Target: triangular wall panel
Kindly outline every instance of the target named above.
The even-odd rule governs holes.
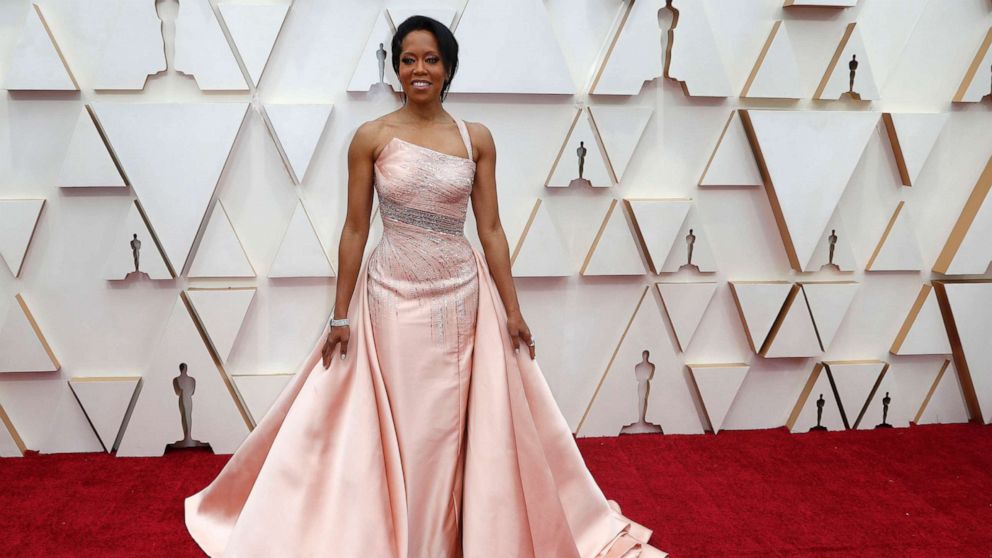
[[[253,85],[258,86],[273,47],[282,27],[290,6],[290,2],[269,4],[245,3],[237,1],[218,2],[219,10]]]
[[[2,406],[0,406],[0,457],[6,458],[13,457],[22,457],[27,448],[12,422]]]
[[[127,187],[103,139],[99,132],[90,108],[84,106],[80,112],[57,182],[60,187]]]
[[[106,451],[113,451],[117,439],[122,430],[126,417],[135,397],[141,377],[118,377],[74,376],[68,383],[79,404]]]
[[[23,264],[46,201],[45,199],[0,199],[0,255],[13,275],[19,278]]]
[[[199,88],[204,91],[242,91],[248,89],[243,73],[215,15],[209,0],[183,0],[180,4],[179,10],[175,23],[175,37],[174,62],[175,70],[194,78]]]
[[[738,111],[734,110],[731,114],[724,128],[699,182],[699,187],[714,187],[759,186],[763,184],[761,174],[756,162]]]
[[[938,281],[934,283],[935,288],[953,351],[954,363],[960,375],[972,418],[981,418],[983,425],[992,422],[992,373],[992,345],[989,341],[989,333],[992,329],[992,280]]]
[[[950,354],[952,350],[948,340],[947,333],[935,293],[930,284],[924,284],[921,289],[898,333],[890,349],[891,354],[904,355]]]
[[[282,104],[268,103],[263,105],[262,112],[265,121],[287,168],[295,183],[300,184],[305,176],[333,108],[332,104]]]
[[[760,352],[787,298],[793,290],[793,284],[785,281],[732,281],[730,285],[734,298],[747,338],[752,350],[756,353]]]
[[[992,27],[990,27],[965,74],[959,87],[953,98],[954,102],[979,102],[992,95],[992,56]]]
[[[334,270],[320,241],[302,201],[298,201],[286,230],[275,258],[269,270],[268,277],[334,277]]]
[[[554,162],[546,183],[547,187],[568,187],[583,180],[593,187],[612,187],[613,181],[605,154],[600,144],[587,111],[579,110],[576,115]],[[580,150],[584,150],[584,155],[580,157]],[[582,165],[580,178],[580,161]]]
[[[793,433],[804,433],[809,432],[818,424],[829,431],[844,430],[844,425],[837,401],[823,363],[817,363],[810,375],[786,423],[786,427]]]
[[[883,113],[882,117],[898,168],[903,185],[911,187],[916,180],[947,121],[949,113]]]
[[[654,111],[652,106],[614,106],[604,105],[588,107],[590,119],[607,155],[608,161],[615,181],[620,182],[632,156]]]
[[[129,205],[128,214],[113,238],[112,246],[109,250],[102,278],[109,280],[123,280],[136,270],[147,275],[149,279],[158,280],[171,279],[175,277],[171,271],[155,239],[148,228],[137,201]]]
[[[576,435],[580,437],[595,436],[617,436],[624,426],[638,422],[642,409],[638,391],[639,381],[645,381],[651,386],[660,368],[666,364],[674,354],[665,336],[660,310],[653,307],[655,303],[648,287],[644,287],[628,323],[576,429]],[[651,378],[638,378],[638,372]],[[644,362],[644,351],[648,351],[647,362]]]
[[[233,385],[222,369],[218,368],[195,324],[181,292],[165,325],[163,334],[152,353],[148,365],[142,376],[141,389],[118,450],[117,456],[162,456],[167,445],[182,440],[184,436],[179,400],[181,396],[177,395],[174,380],[180,376],[185,363],[186,375],[195,379],[195,391],[192,396],[191,438],[209,444],[216,454],[231,454],[238,448],[248,434],[250,422],[246,412],[239,407]]]
[[[682,269],[692,269],[701,273],[713,273],[717,271],[715,257],[713,253],[709,235],[702,222],[698,206],[694,205],[690,210],[675,238],[675,242],[666,261],[662,267],[661,272],[675,273]]]
[[[62,367],[22,295],[17,293],[14,304],[8,305],[5,317],[0,324],[0,354],[3,358],[0,362],[0,373],[29,372],[55,372]]]
[[[877,100],[879,96],[878,89],[869,58],[860,31],[856,23],[852,21],[847,27],[813,97],[815,99],[839,99],[844,95],[854,96],[859,100]]]
[[[851,245],[851,231],[842,218],[838,208],[820,235],[813,253],[804,268],[808,273],[827,269],[844,272],[853,272],[858,268]]]
[[[663,301],[663,306],[675,333],[677,345],[681,351],[686,351],[718,287],[718,282],[660,282],[655,284]]]
[[[96,90],[143,90],[148,76],[167,70],[167,65],[163,37],[162,22],[159,18],[155,2],[118,2],[117,16],[103,49],[100,63],[92,86]]]
[[[881,361],[832,361],[823,363],[836,393],[838,402],[846,428],[856,428],[864,410],[873,396],[877,387],[888,370],[888,364]]]
[[[189,271],[188,277],[238,278],[245,277],[255,277],[255,271],[251,264],[222,202],[218,199],[208,221]]]
[[[706,413],[714,433],[718,434],[750,367],[742,362],[731,364],[692,364],[688,365],[705,408]]]
[[[645,268],[635,240],[626,219],[621,205],[614,198],[608,209],[598,232],[588,252],[580,272],[583,275],[641,275],[645,273]]]
[[[560,234],[542,200],[538,198],[535,202],[527,222],[514,250],[511,259],[512,274],[516,277],[558,277],[572,275],[572,265],[568,251]]]
[[[665,0],[640,0],[627,5],[621,17],[620,25],[590,89],[590,93],[606,95],[637,95],[641,90],[645,82],[653,80],[661,76],[664,68],[657,62],[664,59],[665,55],[662,46],[661,30],[658,23],[658,11],[665,8]]]
[[[665,62],[665,76],[678,82],[687,96],[706,97],[727,97],[733,94],[724,63],[714,35],[705,3],[695,0],[672,0],[670,9],[675,12],[672,27],[668,32],[668,44]]]
[[[27,17],[7,67],[4,88],[10,90],[44,90],[75,91],[79,89],[78,85],[38,4],[34,3],[28,11]]]
[[[637,235],[651,270],[655,273],[660,273],[671,252],[677,237],[692,207],[692,200],[686,199],[624,199],[636,228]]]
[[[459,43],[459,64],[458,77],[451,84],[451,93],[494,93],[575,94],[576,90],[545,6],[541,0],[504,0],[500,2],[469,2],[465,7],[455,29],[455,35]],[[528,72],[520,72],[518,65],[520,60],[528,60]]]
[[[969,421],[969,413],[964,391],[952,360],[947,360],[936,378],[932,387],[918,413],[914,421],[917,424],[937,424],[964,423]]]
[[[778,19],[773,25],[768,37],[754,65],[740,96],[746,98],[800,99],[804,97],[801,85],[802,81],[792,42],[783,21]]]
[[[933,267],[934,272],[945,274],[985,274],[992,263],[992,230],[992,198],[989,194],[992,189],[992,158],[990,158],[965,204]]]
[[[795,284],[787,297],[782,310],[767,337],[760,354],[768,358],[787,358],[810,357],[819,355],[822,351],[815,327],[811,317],[810,311],[802,291],[801,285]]]
[[[765,180],[766,192],[781,233],[787,254],[794,270],[803,272],[810,259],[823,231],[832,217],[869,140],[875,130],[879,113],[863,111],[802,111],[746,110],[740,112]]]
[[[249,308],[255,296],[256,289],[252,287],[228,288],[191,288],[186,291],[196,318],[201,325],[217,355],[225,362],[230,358],[231,350],[243,325]]]
[[[184,268],[194,239],[198,231],[247,110],[248,104],[227,102],[179,103],[97,102],[92,105],[103,126],[110,144],[123,168],[173,269],[179,274]]]
[[[905,201],[900,201],[892,215],[866,267],[870,271],[917,271],[923,269],[923,263],[911,218],[905,208]]]
[[[827,281],[825,282],[806,282],[802,283],[803,292],[810,311],[821,347],[824,351],[828,350],[860,287],[859,283],[851,281]]]

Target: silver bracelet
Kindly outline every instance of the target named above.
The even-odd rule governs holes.
[[[348,326],[350,321],[346,318],[342,319],[336,319],[332,318],[329,323],[331,327],[342,326]]]

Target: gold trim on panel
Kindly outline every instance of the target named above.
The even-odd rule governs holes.
[[[650,286],[645,284],[642,289],[642,293],[634,310],[630,316],[622,334],[611,355],[608,363],[596,386],[594,391],[579,422],[576,427],[575,432],[579,433],[592,407],[605,380],[611,369],[617,355],[625,340],[631,326],[642,305]]]
[[[27,447],[4,409],[2,405],[0,405],[0,425],[4,426],[22,455],[27,451]]]
[[[945,274],[950,266],[989,193],[992,188],[992,158],[990,158],[975,185],[932,269],[933,272]]]
[[[927,394],[918,411],[915,415],[913,421],[914,424],[919,424],[920,420],[931,400],[945,374],[945,373],[951,362],[951,359],[945,359],[938,373]]]
[[[992,27],[990,27],[984,39],[974,57],[958,89],[953,98],[953,102],[965,102],[964,97],[982,63],[983,60],[992,45]]]
[[[920,312],[932,289],[932,284],[923,284],[917,297],[909,311],[889,350],[890,353],[897,355],[909,332],[913,327]]]
[[[820,100],[823,93],[832,75],[835,70],[840,57],[844,50],[856,26],[857,22],[852,22],[847,25],[838,45],[813,97],[813,99]]]
[[[782,20],[776,20],[768,36],[745,84],[741,92],[740,97],[744,98],[748,97],[748,92],[759,72],[769,50],[774,41],[779,29],[783,22]]]
[[[889,220],[883,233],[875,247],[873,252],[865,268],[867,271],[871,271],[875,261],[885,243],[888,239],[889,235],[905,204],[905,201],[900,201],[894,211]]]

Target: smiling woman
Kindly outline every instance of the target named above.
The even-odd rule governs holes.
[[[453,35],[443,24],[431,18],[423,16],[413,16],[401,23],[393,37],[391,44],[392,56],[392,66],[402,84],[404,104],[408,99],[408,90],[411,97],[416,96],[413,102],[425,102],[434,95],[442,102],[446,99],[447,93],[458,66],[458,44]]]
[[[348,209],[339,247],[339,268],[334,316],[299,372],[213,482],[186,500],[186,525],[196,541],[210,556],[312,556],[408,558],[656,558],[665,554],[646,543],[652,531],[621,514],[617,503],[606,499],[589,472],[536,361],[536,341],[523,318],[511,275],[508,247],[497,207],[494,140],[486,127],[450,116],[441,106],[457,68],[458,45],[443,23],[416,15],[401,23],[392,41],[392,65],[404,90],[404,107],[358,127],[348,151]],[[383,236],[363,266],[373,195],[378,194]],[[464,237],[464,223],[470,199],[484,253],[480,254]]]

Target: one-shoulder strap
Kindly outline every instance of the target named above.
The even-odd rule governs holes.
[[[467,127],[463,120],[459,119],[456,119],[459,131],[465,144],[469,159],[473,159],[473,153],[471,144],[471,140],[468,132]]]

